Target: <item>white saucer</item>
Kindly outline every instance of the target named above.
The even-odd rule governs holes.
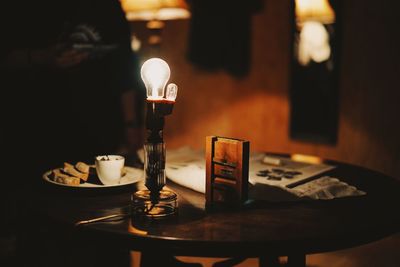
[[[73,187],[94,188],[98,188],[113,187],[122,186],[135,183],[143,179],[144,178],[144,174],[143,169],[141,169],[130,167],[125,166],[123,170],[124,175],[120,178],[118,182],[114,184],[101,185],[87,182],[77,185],[69,185],[60,183],[53,181],[50,177],[52,170],[50,170],[43,174],[42,178],[47,182],[58,185],[68,187]]]

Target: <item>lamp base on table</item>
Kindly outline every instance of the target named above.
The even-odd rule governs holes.
[[[157,201],[152,200],[151,196],[151,192],[148,190],[141,190],[134,193],[131,198],[131,204],[132,216],[137,217],[144,217],[156,219],[172,216],[177,214],[178,208],[177,196],[174,192],[166,190],[161,190],[158,197]]]

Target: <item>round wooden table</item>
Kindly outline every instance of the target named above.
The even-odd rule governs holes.
[[[400,187],[398,181],[380,173],[363,168],[336,162],[328,162],[338,167],[323,174],[335,177],[366,192],[365,196],[341,198],[330,200],[320,200],[274,203],[258,201],[241,209],[212,212],[205,209],[204,195],[172,183],[168,181],[168,187],[176,192],[179,198],[179,213],[177,217],[164,220],[146,221],[133,219],[128,216],[119,220],[94,223],[77,227],[73,225],[78,221],[111,214],[128,212],[131,193],[135,190],[135,186],[126,187],[122,190],[79,190],[60,188],[45,188],[32,198],[31,209],[52,221],[52,225],[60,225],[60,229],[71,229],[72,233],[97,242],[106,242],[117,247],[141,251],[148,255],[157,255],[157,252],[173,255],[225,257],[256,257],[289,255],[289,262],[297,266],[305,265],[305,255],[342,249],[360,245],[377,240],[397,232],[400,225],[400,214],[397,207],[400,202]]]

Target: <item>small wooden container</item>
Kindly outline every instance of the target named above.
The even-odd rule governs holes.
[[[211,206],[223,204],[230,206],[239,206],[245,202],[248,198],[248,185],[249,163],[249,149],[250,145],[248,141],[223,137],[209,136],[206,139],[206,205]]]

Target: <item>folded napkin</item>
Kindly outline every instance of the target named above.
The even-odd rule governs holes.
[[[250,198],[254,199],[270,201],[270,202],[289,201],[295,201],[301,199],[327,200],[330,199],[354,196],[359,196],[367,194],[363,191],[359,190],[355,187],[341,181],[337,178],[325,176],[297,186],[293,188],[289,188],[282,186],[273,186],[266,184],[257,183],[254,185],[250,186],[249,192]]]
[[[300,197],[308,197],[314,199],[330,199],[349,196],[356,196],[365,195],[365,192],[357,189],[357,188],[339,180],[339,179],[327,176],[325,176],[309,182],[288,190],[288,191],[293,193]]]
[[[266,164],[264,158],[267,156],[263,153],[255,153],[250,156],[249,163],[250,163],[249,172],[249,198],[272,201],[293,201],[301,199],[329,199],[353,196],[365,195],[366,193],[346,183],[341,181],[337,178],[326,176],[289,188],[287,186],[289,181],[294,181],[298,182],[334,168],[333,166],[322,164],[310,164],[291,161],[290,159],[268,155],[268,161],[274,160],[283,162],[282,166],[278,168],[275,166]],[[179,149],[167,151],[166,168],[166,172],[167,178],[176,183],[201,193],[205,193],[205,157],[203,151],[197,151],[187,147],[183,147]],[[271,180],[267,179],[264,174],[277,172],[282,178],[284,174],[290,175],[293,174],[297,176],[289,179]],[[139,158],[143,159],[143,151],[139,152]]]

